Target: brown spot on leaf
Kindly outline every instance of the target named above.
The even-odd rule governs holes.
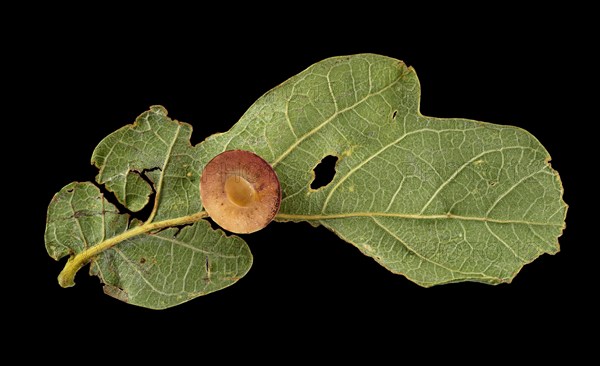
[[[104,288],[103,286],[103,291],[105,294],[122,301],[128,303],[129,301],[128,297],[128,293],[126,292],[122,289],[108,284],[105,284]]]

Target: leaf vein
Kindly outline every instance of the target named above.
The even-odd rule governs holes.
[[[358,164],[342,177],[339,180],[335,185],[330,191],[324,202],[321,212],[324,213],[328,205],[330,199],[339,186],[354,173],[359,169],[383,152],[392,146],[400,142],[407,137],[417,133],[426,132],[438,132],[437,130],[425,129],[417,130],[405,133],[400,137],[392,142],[386,145],[377,151],[372,155]]]
[[[89,247],[88,242],[82,228],[78,218],[75,217],[73,218],[77,225],[79,231],[81,235],[81,239],[83,242],[85,250]],[[75,208],[72,202],[74,195],[73,193],[70,198],[69,203],[71,207],[71,211],[73,212],[73,215],[75,215]]]
[[[128,264],[137,274],[142,281],[155,292],[164,296],[174,296],[182,294],[182,292],[174,293],[176,292],[165,292],[161,290],[156,287],[148,280],[134,263],[129,260],[129,259],[122,251],[115,247],[111,248],[116,252],[123,258],[124,262]]]
[[[209,254],[215,256],[223,258],[228,258],[235,259],[239,257],[240,256],[231,256],[203,250],[178,240],[169,238],[163,236],[157,235],[152,236],[157,239],[173,243],[193,251],[205,254]]]
[[[523,177],[510,187],[502,194],[498,196],[498,197],[488,210],[486,213],[486,216],[490,216],[489,215],[498,204],[500,202],[517,187],[530,178],[542,172],[546,169],[545,165],[543,168],[530,174]]]
[[[351,110],[364,101],[373,96],[383,93],[395,84],[402,78],[403,74],[399,74],[401,75],[389,84],[377,92],[368,94],[363,98],[355,103],[349,106],[338,111],[328,118],[323,122],[308,132],[298,139],[276,159],[270,164],[274,167],[278,164],[288,155],[301,143],[308,138],[317,132],[337,117],[337,116],[346,111]]]
[[[526,263],[527,261],[516,253],[514,249],[510,246],[492,230],[487,222],[485,222],[485,225],[490,234],[494,237],[508,249],[515,257],[521,261],[521,262]]]
[[[444,187],[452,181],[463,169],[476,160],[488,154],[496,152],[501,152],[505,150],[514,149],[532,149],[528,147],[520,146],[511,146],[509,147],[503,147],[499,149],[486,150],[476,155],[472,158],[467,161],[459,167],[450,175],[448,179],[441,184],[426,203],[420,211],[420,214],[424,213],[427,208],[433,201]]]
[[[562,224],[558,224],[546,222],[541,222],[514,220],[497,219],[486,217],[480,217],[464,216],[452,214],[431,215],[415,214],[389,213],[383,212],[351,212],[332,214],[304,215],[298,214],[288,214],[281,212],[274,217],[280,221],[315,221],[337,219],[360,217],[394,217],[406,219],[425,220],[435,220],[444,219],[453,220],[474,221],[487,222],[501,224],[518,224],[540,226],[551,226],[562,227]]]
[[[474,275],[484,277],[489,277],[483,273],[473,272],[465,272],[455,269],[453,269],[431,259],[419,253],[413,248],[391,231],[384,225],[383,225],[378,221],[374,218],[372,218],[376,225],[383,229],[386,233],[396,240],[408,250],[423,260],[448,271],[451,272],[452,278],[455,278],[455,272],[463,275],[472,276]]]
[[[190,270],[192,267],[194,260],[195,252],[192,252],[189,263],[187,267],[184,275],[182,279],[182,288],[181,292],[186,292],[186,286],[187,278],[190,272]]]
[[[162,193],[162,188],[164,181],[165,174],[167,170],[167,167],[170,161],[172,151],[175,144],[179,136],[181,129],[182,124],[178,123],[176,131],[172,140],[167,150],[165,159],[162,165],[162,169],[160,169],[160,173],[159,180],[157,184],[155,196],[155,201],[153,209],[147,221],[145,222],[149,223],[153,221],[156,214],[158,210]]]

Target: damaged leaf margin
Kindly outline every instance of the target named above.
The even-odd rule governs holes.
[[[56,260],[70,256],[59,278],[60,285],[65,287],[74,286],[74,276],[81,267],[91,262],[90,273],[98,276],[105,285],[105,293],[135,305],[159,309],[176,305],[191,299],[229,286],[247,273],[252,263],[252,255],[245,242],[237,236],[227,236],[220,230],[213,230],[204,218],[198,190],[199,178],[199,166],[194,149],[189,142],[192,126],[168,119],[165,108],[154,107],[140,116],[133,125],[125,126],[104,139],[93,152],[92,163],[100,169],[96,180],[115,195],[120,203],[129,211],[139,211],[155,191],[154,205],[149,218],[143,223],[118,210],[92,182],[70,183],[56,194],[49,205],[45,237],[47,252]]]

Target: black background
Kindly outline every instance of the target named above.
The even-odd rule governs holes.
[[[100,331],[113,332],[116,340],[133,333],[137,337],[165,339],[183,329],[198,329],[198,344],[214,338],[232,343],[257,329],[281,338],[308,331],[314,338],[343,335],[358,339],[370,338],[389,330],[398,336],[410,334],[427,342],[467,331],[472,339],[489,337],[498,346],[510,340],[493,336],[505,331],[526,338],[531,329],[537,329],[536,336],[550,343],[570,332],[571,326],[592,321],[586,283],[591,277],[581,263],[592,242],[579,233],[583,226],[577,203],[584,198],[576,183],[579,133],[569,98],[577,92],[573,81],[585,78],[579,72],[583,62],[573,41],[578,32],[548,18],[530,14],[505,16],[500,22],[487,14],[440,22],[425,17],[410,25],[394,20],[368,23],[358,15],[341,24],[331,24],[329,16],[299,20],[285,17],[243,22],[217,20],[210,25],[211,14],[164,14],[158,13],[94,20],[85,16],[60,18],[19,44],[18,55],[26,71],[14,71],[27,87],[18,91],[29,102],[18,121],[27,128],[27,150],[38,151],[33,175],[24,173],[20,184],[35,184],[26,207],[27,243],[21,243],[27,256],[27,277],[18,281],[29,290],[23,298],[33,329],[46,330],[55,342],[63,336]],[[421,113],[438,117],[461,117],[522,127],[536,136],[552,155],[552,165],[561,175],[569,208],[566,231],[560,239],[561,252],[554,256],[545,255],[525,267],[510,285],[489,286],[470,282],[423,289],[401,276],[395,276],[328,231],[305,224],[273,224],[259,233],[244,236],[255,258],[249,274],[229,288],[167,310],[153,311],[125,304],[103,294],[99,280],[80,270],[75,288],[61,289],[55,280],[65,260],[58,263],[49,258],[42,245],[46,208],[54,193],[71,181],[93,180],[96,170],[88,163],[94,147],[105,136],[133,120],[154,103],[167,107],[170,117],[193,124],[193,144],[234,124],[249,106],[265,92],[323,58],[364,52],[377,53],[400,59],[417,70],[422,90]]]

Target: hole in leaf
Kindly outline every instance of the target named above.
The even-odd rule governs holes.
[[[329,184],[333,179],[336,173],[335,169],[335,165],[338,159],[339,158],[335,156],[329,155],[322,159],[320,163],[314,168],[314,172],[315,178],[311,183],[310,188],[314,190],[325,186]]]
[[[93,182],[100,190],[104,198],[116,207],[119,213],[128,214],[130,217],[130,224],[134,220],[138,220],[144,222],[148,218],[152,208],[154,202],[155,194],[154,192],[150,197],[149,203],[141,210],[137,212],[133,212],[124,206],[116,197],[113,192],[109,191],[103,184],[98,184],[97,182]]]
[[[134,217],[144,221],[149,217],[153,209],[155,201],[156,193],[156,189],[155,185],[148,175],[149,173],[152,174],[152,172],[158,172],[160,175],[160,168],[154,168],[152,169],[145,169],[141,172],[133,171],[136,173],[151,187],[152,191],[151,195],[148,198],[148,202],[142,209],[137,212],[133,212],[130,214]]]
[[[392,119],[395,119],[397,115],[397,112],[399,111],[395,110],[394,111],[392,117]]]

